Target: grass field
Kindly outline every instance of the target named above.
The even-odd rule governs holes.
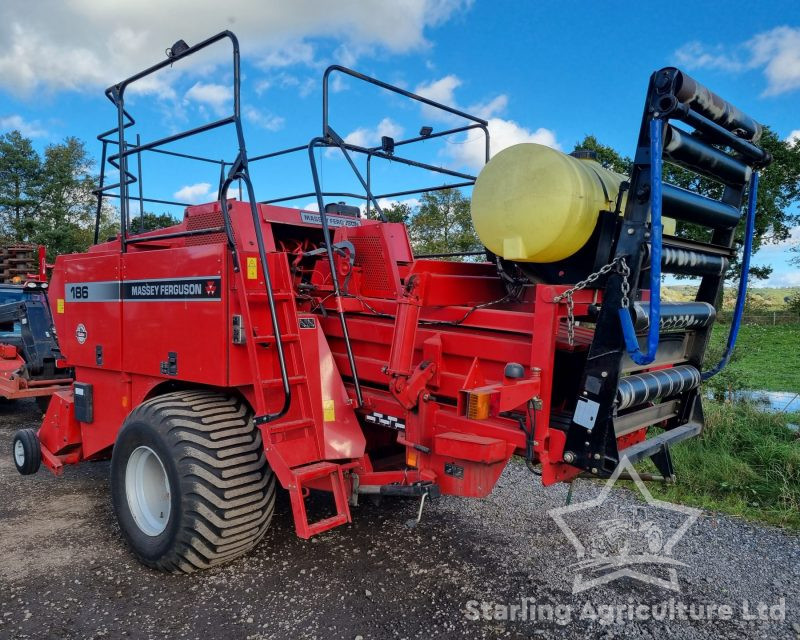
[[[790,298],[800,291],[798,287],[779,288],[775,287],[757,287],[749,286],[748,291],[748,304],[766,311],[780,311],[786,309],[786,298]],[[697,285],[664,285],[662,289],[662,298],[667,301],[683,302],[694,300],[697,289]],[[734,306],[737,291],[736,287],[726,286],[724,294],[724,309],[729,310]]]
[[[765,326],[757,325],[741,325],[734,356],[730,364],[728,375],[732,374],[736,376],[740,386],[751,389],[777,391],[800,392],[800,324],[788,325]],[[714,328],[712,338],[713,353],[720,353],[727,339],[730,325],[717,324]]]
[[[787,427],[787,423],[800,418],[796,415],[765,413],[746,403],[724,404],[705,401],[706,427],[702,434],[673,448],[672,452],[678,483],[670,486],[658,485],[650,487],[654,496],[673,502],[678,502],[800,530],[800,437]]]
[[[800,530],[800,433],[789,428],[789,423],[800,424],[800,414],[768,413],[747,402],[714,402],[705,400],[706,426],[703,434],[677,445],[672,452],[678,484],[670,486],[656,485],[651,488],[654,495],[673,502],[678,502]],[[743,325],[740,330],[734,357],[728,367],[704,387],[711,390],[742,389],[800,392],[800,325],[767,326]],[[721,356],[730,326],[717,323],[714,330],[708,359],[715,362]]]

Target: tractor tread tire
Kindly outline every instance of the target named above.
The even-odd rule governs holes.
[[[250,408],[241,399],[211,391],[193,390],[169,393],[149,400],[131,412],[120,431],[112,456],[112,495],[115,511],[127,543],[139,560],[147,566],[169,572],[189,572],[218,565],[247,553],[261,540],[269,526],[275,506],[276,484],[274,475],[266,462],[260,431],[254,427]],[[159,455],[170,482],[172,512],[165,530],[156,537],[147,536],[136,525],[127,502],[125,487],[125,466],[134,448],[143,444],[149,446]]]

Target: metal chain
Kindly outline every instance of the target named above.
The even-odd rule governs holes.
[[[624,258],[624,257],[619,258],[620,268],[620,273],[622,277],[621,286],[621,308],[626,309],[630,306],[629,298],[630,286],[629,282],[630,270]]]
[[[552,302],[557,304],[566,299],[567,311],[567,329],[568,345],[574,346],[574,327],[575,327],[573,294],[580,290],[584,289],[591,284],[598,280],[601,276],[610,273],[619,263],[622,276],[622,295],[623,307],[628,307],[628,294],[630,289],[628,279],[630,273],[630,269],[627,265],[623,257],[618,257],[569,289],[554,297]]]

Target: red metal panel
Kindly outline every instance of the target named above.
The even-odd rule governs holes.
[[[400,278],[397,266],[397,259],[392,253],[392,249],[399,246],[401,253],[400,258],[409,258],[408,254],[396,240],[390,245],[389,238],[391,224],[385,225],[370,225],[354,228],[338,229],[335,240],[345,239],[352,243],[355,250],[354,265],[362,270],[363,276],[361,280],[360,293],[368,297],[386,298],[394,300],[398,296],[400,289]]]
[[[75,419],[73,408],[73,395],[72,390],[62,390],[54,395],[44,419],[42,426],[39,430],[38,435],[41,444],[53,454],[57,455],[81,443],[79,424]]]
[[[62,294],[64,314],[57,313],[62,303],[57,302],[56,315],[64,315],[59,325],[58,337],[60,349],[72,366],[93,368],[101,366],[107,369],[120,369],[122,362],[121,325],[121,305],[118,294],[120,255],[94,255],[87,254],[68,258],[64,262],[65,266],[64,287]],[[102,364],[98,365],[98,347],[102,348]]]
[[[94,390],[93,423],[80,423],[83,458],[103,457],[114,443],[125,418],[131,410],[129,377],[117,371],[105,371],[97,368],[76,370],[76,379],[81,382],[91,384]]]
[[[223,244],[126,253],[123,257],[123,291],[134,283],[155,289],[152,297],[128,298],[123,302],[123,317],[124,371],[222,386],[227,384],[227,352],[229,341],[229,320],[227,312],[228,293],[224,270],[227,258]],[[216,291],[212,299],[171,297],[160,288],[162,283],[171,286],[186,278],[205,278]],[[162,363],[168,362],[168,353],[177,353],[177,373],[173,376],[162,371]]]
[[[434,452],[438,455],[476,462],[489,463],[498,462],[507,458],[507,441],[465,433],[447,432],[438,434],[434,437]]]
[[[436,473],[436,481],[441,490],[442,494],[482,498],[490,494],[507,463],[507,459],[495,463],[487,464],[433,455],[431,459],[431,467]]]
[[[312,360],[306,359],[308,363],[318,362],[319,370],[319,401],[322,408],[323,446],[323,457],[327,459],[358,458],[364,454],[366,441],[339,373],[322,330],[315,322],[314,338],[317,342],[317,358]],[[316,385],[309,383],[313,399]]]

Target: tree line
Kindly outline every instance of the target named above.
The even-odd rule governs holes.
[[[73,137],[66,137],[63,142],[47,145],[41,153],[35,149],[31,140],[21,135],[19,131],[12,131],[0,136],[0,243],[19,242],[45,245],[50,261],[58,254],[85,252],[93,242],[97,205],[95,190],[99,187],[95,164],[83,141]],[[106,201],[101,209],[99,235],[101,241],[117,235],[119,227],[119,218],[117,208]],[[145,231],[175,224],[174,219],[167,214],[145,213],[141,222],[138,218],[131,226],[137,232],[142,224]]]
[[[37,151],[30,140],[15,130],[0,136],[0,240],[26,242],[46,245],[50,259],[59,254],[85,251],[93,241],[96,206],[97,173],[94,163],[83,142],[75,137],[67,137],[63,142],[47,145],[41,153]],[[390,220],[407,224],[413,248],[417,254],[428,254],[477,251],[483,248],[471,224],[469,199],[459,190],[447,189],[423,194],[416,204],[395,203],[384,211]],[[754,251],[766,244],[786,240],[792,228],[800,223],[797,207],[800,202],[800,141],[791,145],[766,127],[760,144],[773,155],[774,162],[761,173]],[[722,185],[665,162],[665,180],[713,198],[720,198]],[[573,148],[593,150],[602,166],[628,176],[632,165],[631,159],[599,141],[592,135],[587,135]],[[133,232],[146,231],[174,224],[174,219],[168,214],[146,212],[141,221],[137,215],[130,223]],[[117,208],[106,202],[101,211],[100,240],[116,234],[119,225]],[[707,240],[708,230],[679,220],[677,233],[680,237]],[[768,277],[772,267],[751,267],[755,279]],[[737,246],[743,244],[743,221],[737,231]],[[729,268],[732,275],[739,271],[735,261]]]

